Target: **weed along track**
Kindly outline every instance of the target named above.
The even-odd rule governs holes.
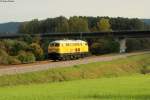
[[[31,72],[45,70],[52,68],[64,67],[68,67],[77,65],[82,64],[86,64],[94,62],[98,62],[109,61],[121,58],[124,58],[130,56],[143,54],[148,53],[150,52],[138,52],[136,53],[132,53],[120,54],[116,55],[104,56],[97,56],[89,57],[82,59],[77,60],[63,61],[58,62],[46,61],[39,62],[32,64],[15,65],[9,66],[11,65],[7,66],[0,66],[1,70],[0,68],[0,75],[9,75],[21,73]]]

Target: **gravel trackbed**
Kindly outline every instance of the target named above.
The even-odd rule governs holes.
[[[93,56],[81,59],[76,60],[64,61],[57,62],[47,61],[43,61],[31,64],[26,64],[16,65],[12,65],[6,66],[0,65],[0,76],[5,75],[10,75],[14,74],[23,73],[37,71],[46,70],[51,68],[62,67],[69,67],[80,64],[86,64],[94,62],[98,62],[109,61],[121,58],[123,58],[134,55],[138,55],[146,53],[150,53],[150,52],[138,52],[136,53],[117,54],[113,55],[101,56]]]

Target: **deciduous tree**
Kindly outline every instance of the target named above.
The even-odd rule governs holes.
[[[109,22],[109,19],[102,18],[97,24],[97,26],[100,32],[101,31],[111,31],[111,26]]]

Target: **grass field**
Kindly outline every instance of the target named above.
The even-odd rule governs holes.
[[[107,77],[112,77],[127,76],[135,74],[139,74],[143,72],[143,73],[147,72],[148,69],[149,71],[150,61],[150,54],[141,54],[143,55],[132,56],[126,57],[128,58],[124,58],[117,60],[110,61],[104,62],[98,62],[82,65],[76,65],[71,67],[61,68],[50,69],[45,71],[34,72],[22,74],[12,75],[0,76],[0,86],[7,86],[22,85],[31,84],[36,83],[34,84],[41,83],[45,83],[65,81],[75,80],[86,79],[91,79]]]
[[[150,75],[138,75],[134,76],[123,77],[113,78],[108,78],[94,79],[82,80],[65,82],[57,83],[37,84],[39,85],[33,84],[32,84],[24,86],[2,87],[0,89],[0,100],[150,100]]]

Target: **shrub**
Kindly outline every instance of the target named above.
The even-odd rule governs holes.
[[[0,49],[0,64],[20,64],[21,63],[20,60],[19,60],[14,57],[8,55],[7,52],[3,51],[5,50]]]
[[[92,44],[91,46],[91,50],[92,54],[103,54],[107,53],[118,52],[119,50],[119,43],[114,40],[106,38],[107,39],[103,38],[105,39],[100,39]]]
[[[33,41],[33,40],[30,34],[23,34],[24,36],[20,38],[20,40],[26,42],[27,44],[31,44]]]
[[[0,64],[9,64],[8,61],[8,56],[7,52],[3,51],[5,50],[0,49]]]
[[[48,46],[50,42],[50,39],[48,38],[44,38],[42,45],[41,43],[44,53],[44,56],[47,60],[48,56]]]
[[[0,42],[1,47],[0,45],[0,47],[4,50],[10,55],[12,56],[16,56],[17,54],[20,50],[24,50],[28,49],[29,46],[27,45],[28,44],[22,41],[14,40],[6,39],[8,40],[4,40]]]
[[[8,64],[21,64],[21,61],[15,57],[12,56],[8,56]]]
[[[5,45],[3,41],[0,41],[0,49],[6,50],[5,49]]]
[[[17,55],[19,51],[23,50],[27,50],[28,48],[28,47],[27,43],[26,43],[22,41],[14,41],[14,43],[11,49],[11,55]]]
[[[92,54],[100,54],[102,52],[100,51],[101,45],[98,43],[93,43],[91,47],[91,50]]]
[[[10,52],[13,46],[14,42],[14,40],[7,39],[2,41],[3,45],[3,50],[7,52],[9,55],[10,53]]]
[[[127,46],[127,51],[129,52],[139,50],[150,49],[150,42],[149,38],[144,38],[146,39],[127,39],[127,44],[126,42]]]
[[[37,61],[38,60],[43,60],[44,56],[44,54],[43,50],[40,45],[36,43],[32,43],[30,46],[30,50],[35,56]]]
[[[17,57],[22,63],[30,63],[35,62],[35,58],[34,54],[30,52],[20,51]]]

